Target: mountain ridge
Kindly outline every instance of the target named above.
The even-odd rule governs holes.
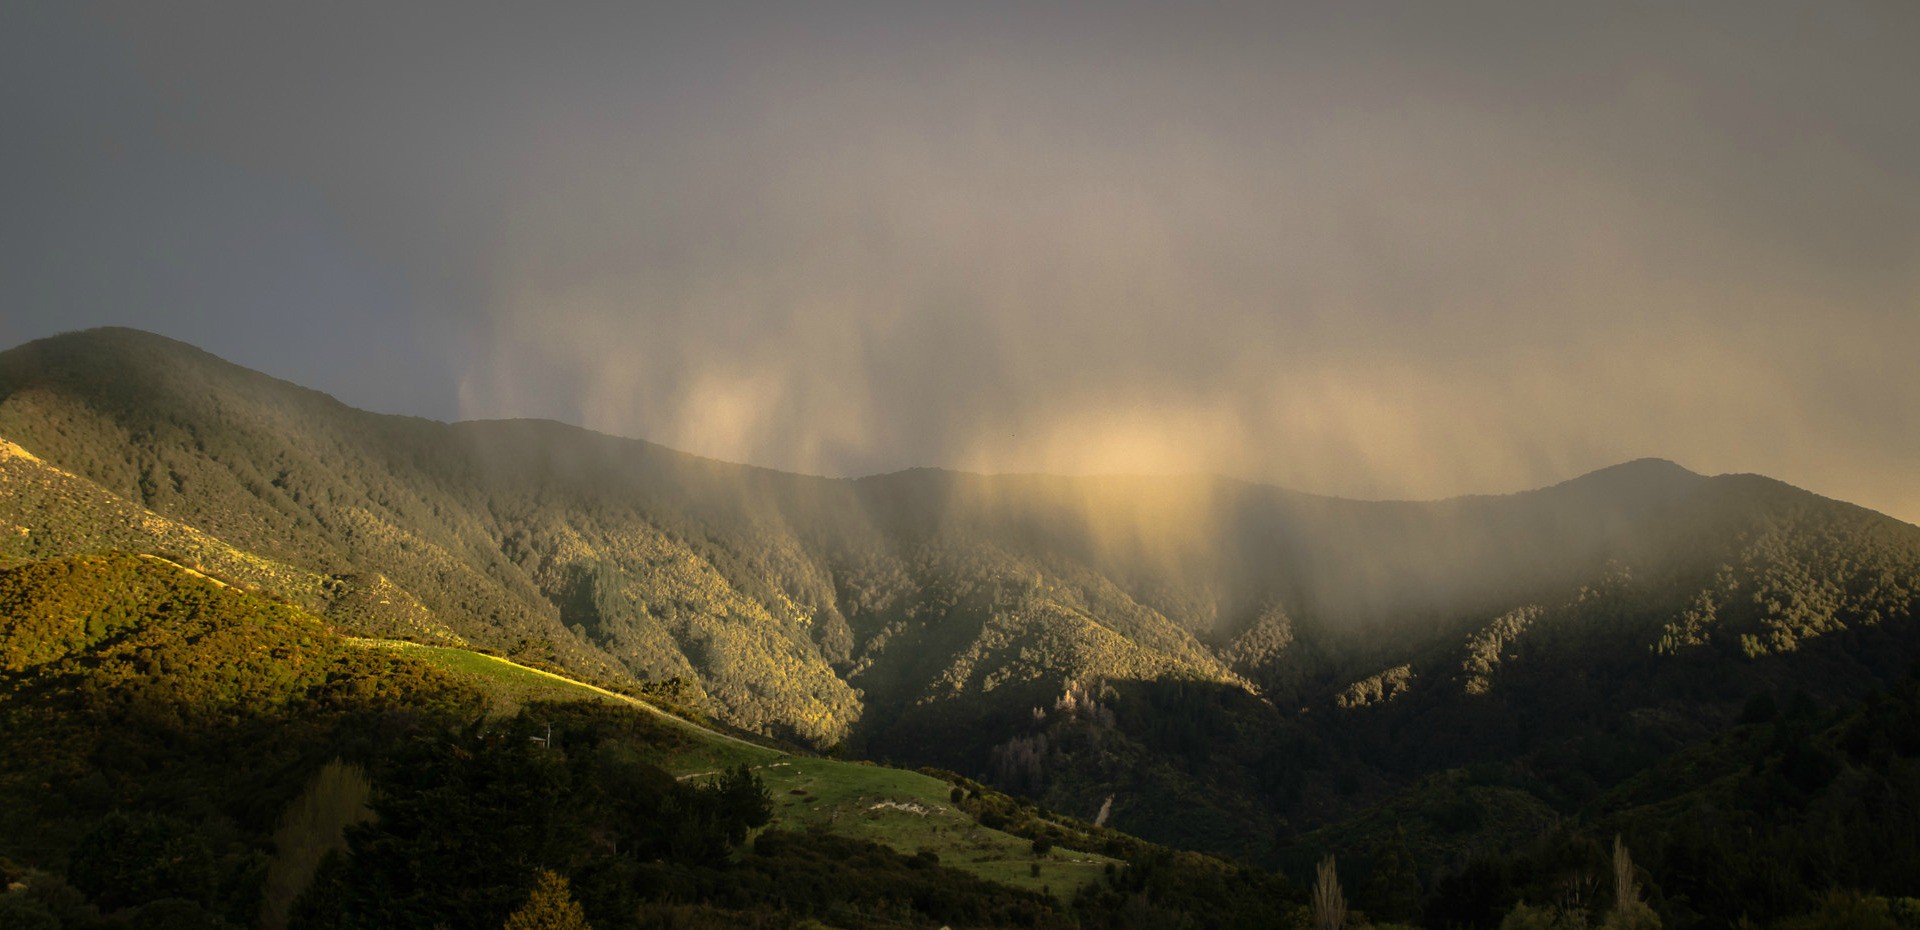
[[[159,350],[187,356],[176,361],[214,362],[222,371],[268,382],[277,390],[288,390],[324,403],[338,411],[452,428],[486,429],[494,425],[551,428],[637,445],[650,452],[668,454],[690,460],[790,477],[831,481],[865,482],[927,473],[965,478],[1045,481],[1193,481],[1235,485],[1330,501],[1382,504],[1421,504],[1499,498],[1583,484],[1630,472],[1664,470],[1682,477],[1726,477],[1745,473],[1702,474],[1659,456],[1643,456],[1600,467],[1551,483],[1509,491],[1459,494],[1432,498],[1363,498],[1305,490],[1269,481],[1208,472],[1101,472],[1067,473],[1021,471],[981,472],[936,465],[916,465],[880,472],[846,475],[824,475],[788,470],[688,452],[646,438],[610,433],[551,417],[486,417],[446,420],[412,414],[374,411],[354,407],[325,392],[242,365],[182,340],[135,327],[103,326],[68,331],[36,339],[1,351],[10,354],[35,347],[50,349],[77,342],[92,350]]]
[[[1690,725],[1645,739],[1691,739],[1734,715],[1756,687],[1793,686],[1842,700],[1891,675],[1884,658],[1905,653],[1920,565],[1920,528],[1760,476],[1701,476],[1663,459],[1637,459],[1532,491],[1428,501],[1350,501],[1223,477],[989,475],[925,468],[854,478],[809,476],[704,458],[551,420],[440,421],[366,412],[165,338],[127,329],[68,334],[0,352],[0,435],[37,458],[9,458],[0,559],[67,555],[124,535],[125,513],[183,528],[116,544],[190,540],[203,556],[354,629],[432,639],[432,632],[602,681],[681,681],[689,701],[731,724],[804,743],[952,768],[1087,814],[1120,785],[1115,822],[1148,825],[1166,838],[1257,857],[1272,854],[1273,837],[1332,817],[1429,770],[1522,750],[1505,734],[1531,726],[1562,740],[1581,714],[1618,726],[1698,691]],[[1443,720],[1466,736],[1453,746],[1435,734],[1409,761],[1391,758],[1392,734]],[[1219,738],[1205,747],[1162,725],[1185,716],[1214,720]],[[1041,714],[1076,693],[1106,711]],[[1193,801],[1189,816],[1170,819],[1154,794]],[[1566,804],[1584,788],[1540,788],[1549,804]],[[1711,689],[1680,677],[1694,667],[1714,669]]]

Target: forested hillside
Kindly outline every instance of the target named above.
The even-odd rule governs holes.
[[[319,618],[150,556],[110,552],[0,568],[0,880],[0,925],[12,928],[497,927],[550,884],[597,927],[791,927],[813,917],[838,926],[1126,926],[1131,913],[1253,927],[1292,923],[1303,900],[1283,879],[1066,821],[975,786],[963,789],[923,775],[792,756],[691,727],[569,684],[540,689],[336,634]],[[1107,854],[1067,850],[1069,841]]]
[[[1490,853],[1549,841],[1567,822],[1614,817],[1618,793],[1663,762],[1729,735],[1756,700],[1838,714],[1873,692],[1897,689],[1920,654],[1920,528],[1755,475],[1701,476],[1662,460],[1635,461],[1533,492],[1422,503],[1346,501],[1218,478],[983,476],[924,469],[859,479],[816,478],[723,463],[545,421],[444,423],[370,414],[148,333],[96,329],[0,352],[0,558],[42,560],[115,548],[157,554],[280,599],[353,633],[486,649],[609,684],[649,682],[728,724],[844,754],[940,767],[1151,838],[1298,870],[1323,847],[1341,846],[1370,871],[1389,817],[1404,831],[1417,900],[1428,901]]]

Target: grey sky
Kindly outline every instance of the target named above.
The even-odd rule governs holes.
[[[0,343],[106,322],[147,327],[374,409],[442,417],[542,415],[772,467],[851,474],[927,463],[984,470],[1217,471],[1341,495],[1420,496],[1520,489],[1639,455],[1667,456],[1699,471],[1759,471],[1913,520],[1920,519],[1920,112],[1920,6],[1889,4],[793,4],[576,7],[307,4],[12,4],[0,16]]]

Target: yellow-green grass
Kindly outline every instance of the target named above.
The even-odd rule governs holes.
[[[776,824],[787,829],[823,828],[835,834],[873,841],[910,855],[926,849],[938,855],[942,865],[964,870],[986,879],[1070,899],[1081,887],[1101,879],[1112,858],[1058,848],[1035,856],[1030,841],[982,826],[952,804],[949,783],[916,772],[789,754],[755,769],[776,800]]]
[[[835,834],[873,841],[910,855],[926,850],[938,855],[942,864],[997,882],[1069,899],[1082,887],[1100,879],[1112,858],[1063,849],[1035,856],[1030,841],[980,825],[951,802],[949,783],[917,772],[787,753],[745,741],[672,716],[639,700],[493,656],[462,649],[388,640],[355,640],[368,647],[399,649],[448,671],[479,681],[494,696],[496,712],[508,713],[531,701],[595,700],[629,705],[682,727],[695,739],[659,751],[653,762],[683,780],[707,778],[736,765],[749,764],[768,787],[776,802],[775,826],[786,829],[823,828]]]
[[[409,656],[474,681],[492,698],[494,712],[510,714],[528,702],[591,700],[619,702],[620,696],[559,676],[552,675],[493,656],[452,647],[431,646],[397,640],[355,639],[350,641],[362,646],[403,651]]]
[[[498,657],[453,647],[432,646],[397,640],[358,639],[351,641],[370,648],[392,648],[477,683],[493,700],[492,712],[509,716],[527,703],[539,701],[596,701],[629,706],[652,715],[694,738],[673,748],[663,749],[654,762],[677,776],[716,771],[744,763],[755,767],[785,756],[782,752],[703,727],[635,698]]]

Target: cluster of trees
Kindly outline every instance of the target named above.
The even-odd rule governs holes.
[[[331,858],[294,908],[291,927],[386,926],[497,926],[515,909],[533,878],[546,869],[573,876],[574,892],[596,926],[630,926],[640,903],[701,870],[723,869],[754,829],[767,825],[773,808],[765,787],[744,766],[704,783],[682,783],[640,759],[623,714],[585,707],[541,707],[506,721],[478,721],[453,734],[423,735],[394,748],[377,761],[372,820],[347,830],[347,854]],[[548,726],[558,735],[547,743]]]
[[[1920,890],[1920,736],[1920,674],[1837,711],[1823,711],[1802,695],[1781,708],[1766,697],[1752,702],[1743,724],[1718,739],[1677,753],[1587,805],[1572,819],[1533,842],[1488,850],[1438,874],[1426,887],[1425,919],[1431,924],[1489,925],[1524,900],[1536,917],[1544,906],[1590,914],[1592,901],[1571,894],[1606,872],[1606,848],[1594,835],[1617,830],[1637,850],[1644,866],[1634,876],[1649,905],[1673,927],[1750,920],[1757,926],[1853,926],[1830,914],[1878,909],[1889,920],[1907,920],[1901,899]]]

